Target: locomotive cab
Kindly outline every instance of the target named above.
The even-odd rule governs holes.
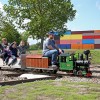
[[[75,53],[77,54],[70,54],[68,53],[59,55],[59,65],[60,67],[59,68],[60,70],[68,72],[68,71],[72,71],[74,75],[83,76],[91,76],[92,74],[90,70],[90,62],[88,58],[89,58],[90,51],[89,50],[85,50],[83,54]]]

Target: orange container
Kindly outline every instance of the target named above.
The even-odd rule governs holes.
[[[82,49],[82,44],[71,44],[71,49]]]
[[[94,44],[83,44],[83,49],[94,49]]]

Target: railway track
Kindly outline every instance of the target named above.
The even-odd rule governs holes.
[[[53,80],[57,77],[51,76],[47,76],[49,77],[37,78],[33,79],[35,78],[32,79],[25,79],[12,81],[0,82],[0,86],[13,85],[24,83],[29,82],[33,82],[39,80],[50,80],[48,79]]]
[[[46,80],[51,79],[52,80],[59,79],[64,80],[62,79],[66,80],[66,79],[70,80],[71,78],[71,81],[76,79],[76,82],[78,79],[78,82],[80,78],[81,81],[84,80],[86,80],[92,82],[93,79],[95,83],[95,80],[99,81],[97,82],[100,83],[100,66],[95,66],[97,67],[93,66],[91,67],[93,74],[94,75],[90,78],[83,78],[85,77],[81,78],[79,76],[79,78],[77,77],[72,75],[74,74],[68,74],[65,72],[59,72],[55,75],[56,74],[46,73],[48,72],[44,73],[46,72],[42,73],[38,72],[40,71],[35,70],[31,71],[33,70],[26,70],[24,71],[16,69],[1,69],[0,72],[0,79],[2,78],[2,82],[1,79],[0,82],[0,86],[12,85],[21,84],[19,83],[33,82],[39,80]],[[22,79],[18,77],[22,74],[26,74],[24,73],[28,73],[31,74],[29,73],[33,74],[31,73],[42,75],[47,75],[47,77],[39,78],[28,79],[24,78]]]

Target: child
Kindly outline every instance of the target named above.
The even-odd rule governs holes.
[[[12,59],[11,63],[8,64],[8,66],[13,65],[17,60],[18,54],[17,56],[18,51],[17,48],[17,44],[18,43],[14,42],[10,45],[9,49],[11,50],[11,56],[13,60]]]
[[[22,54],[26,54],[27,49],[29,48],[29,44],[26,45],[25,41],[22,40],[20,43],[20,45],[18,46],[19,54],[20,58]],[[21,64],[21,60],[20,59],[19,66]]]
[[[20,43],[19,47],[18,45],[19,55],[24,54],[26,54],[27,49],[29,48],[29,44],[26,45],[25,41],[22,40]]]
[[[4,52],[8,55],[5,57],[5,61],[6,65],[8,64],[9,60],[9,59],[11,56],[11,51],[9,50],[9,46],[6,46],[8,47],[4,49]]]
[[[0,56],[3,60],[3,64],[4,63],[7,56],[8,56],[7,53],[6,51],[5,53],[5,50],[8,45],[7,39],[6,38],[2,38],[2,43],[0,45],[1,52]]]

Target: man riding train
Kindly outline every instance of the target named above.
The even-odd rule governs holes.
[[[47,33],[47,37],[43,44],[43,56],[46,57],[50,57],[51,59],[52,68],[57,68],[56,64],[57,66],[57,56],[62,53],[64,53],[64,51],[59,48],[58,47],[55,42],[54,37],[54,33],[55,32],[51,31]]]

